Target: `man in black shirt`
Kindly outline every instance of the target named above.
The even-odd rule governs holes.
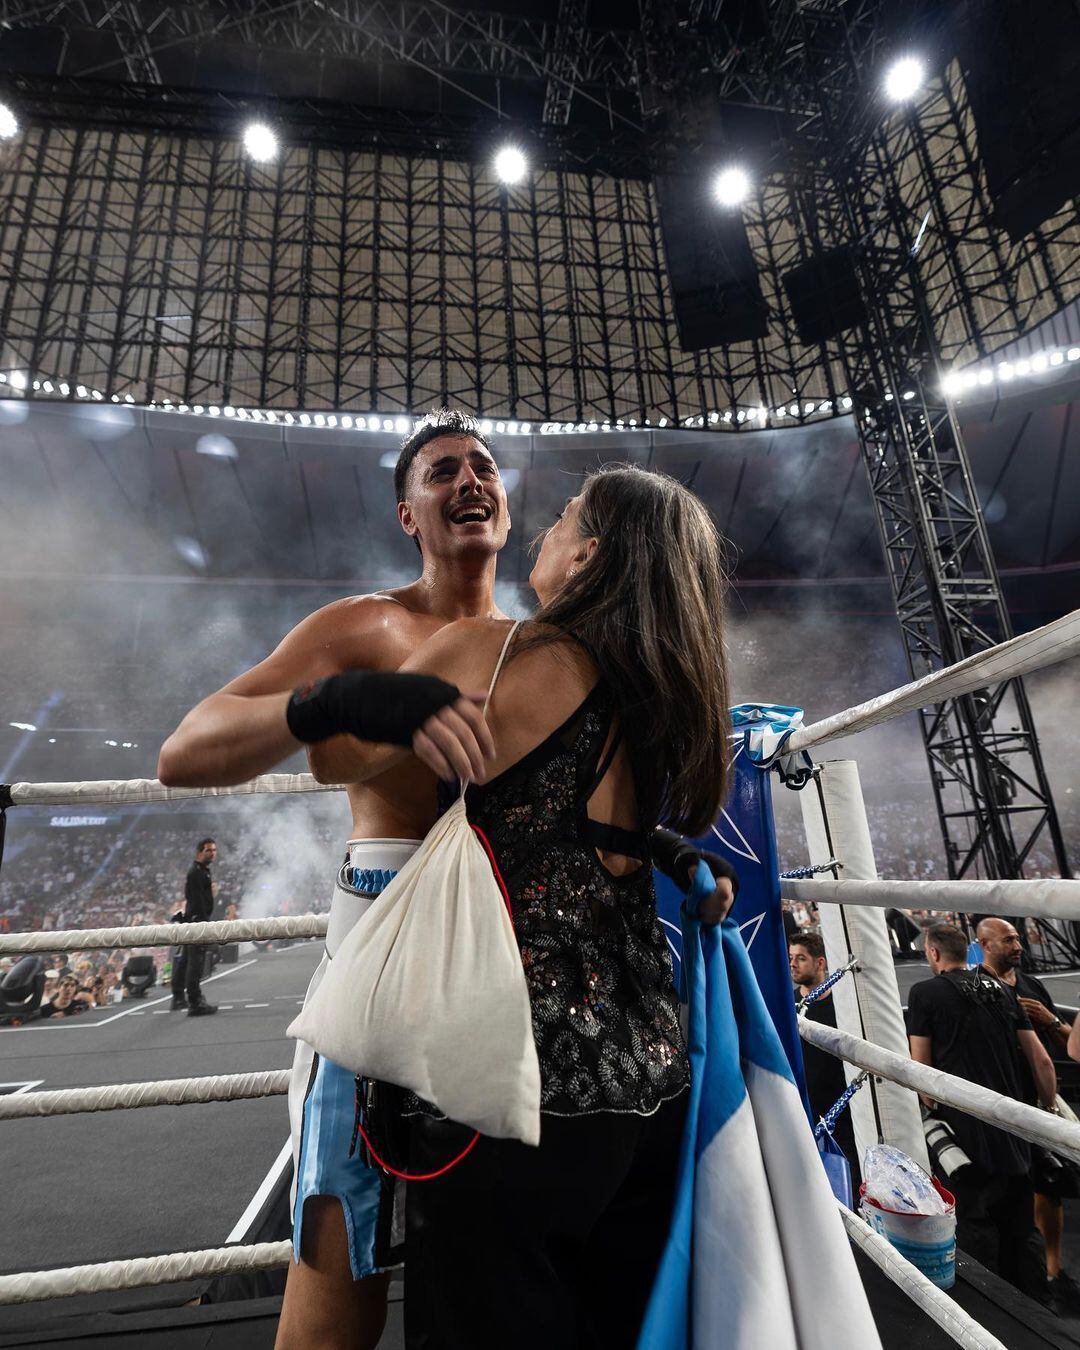
[[[83,1012],[94,1005],[92,995],[79,990],[78,979],[72,974],[67,974],[58,979],[58,987],[52,1000],[44,1004],[39,1011],[40,1018],[73,1016]]]
[[[1028,1063],[1040,1106],[1055,1111],[1056,1079],[1052,1063],[1020,1005],[989,971],[966,969],[967,938],[959,928],[939,922],[926,931],[926,956],[935,978],[915,985],[909,993],[908,1028],[912,1059],[1019,1100],[1024,1100],[1023,1063]],[[942,1181],[957,1198],[957,1245],[1017,1287],[1047,1304],[1051,1298],[1034,1228],[1030,1145],[1019,1137],[924,1097],[924,1101],[952,1128],[959,1146],[972,1162]]]
[[[822,1118],[838,1099],[847,1085],[843,1061],[804,1041],[802,1051],[807,1088],[815,1123]],[[803,930],[789,941],[789,965],[797,999],[804,998],[824,981],[828,975],[824,945],[819,934]],[[858,1183],[859,1163],[849,1108],[845,1108],[836,1121],[833,1137],[846,1156],[853,1171],[856,1187]],[[806,1015],[810,1020],[836,1028],[835,1006],[830,991],[807,1006]]]
[[[1036,1033],[1053,1060],[1060,1076],[1063,1063],[1071,1069],[1066,1050],[1071,1022],[1062,1019],[1043,983],[1020,969],[1023,951],[1020,935],[1012,923],[996,917],[986,917],[979,924],[975,934],[984,952],[984,967],[1015,993],[1021,1008],[1030,1020]],[[1035,1194],[1034,1218],[1045,1244],[1047,1274],[1056,1303],[1073,1314],[1080,1309],[1080,1287],[1062,1267],[1064,1212],[1063,1199],[1077,1197],[1076,1173],[1072,1168],[1057,1161],[1044,1150],[1034,1147],[1033,1185]],[[1034,1102],[1036,1093],[1029,1075],[1025,1084],[1025,1101]]]
[[[210,876],[210,867],[217,857],[217,844],[212,838],[204,838],[199,842],[194,861],[186,877],[183,922],[202,922],[211,919],[214,906],[214,886]],[[172,1008],[182,1007],[186,1003],[189,1017],[214,1014],[218,1007],[207,1002],[201,992],[201,982],[204,958],[204,948],[200,946],[185,946],[174,964]],[[182,978],[184,997],[179,996]],[[178,962],[180,970],[175,969]]]

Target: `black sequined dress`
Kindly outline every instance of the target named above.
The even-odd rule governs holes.
[[[624,877],[615,877],[600,863],[597,846],[644,860],[649,857],[646,836],[593,822],[587,817],[587,803],[610,764],[616,746],[604,752],[614,720],[614,702],[603,681],[593,689],[576,711],[537,747],[490,783],[470,786],[465,797],[469,821],[485,833],[507,888],[528,986],[541,1075],[541,1110],[568,1117],[603,1111],[651,1114],[663,1101],[682,1092],[690,1080],[669,951],[656,910],[652,870],[648,863]]]

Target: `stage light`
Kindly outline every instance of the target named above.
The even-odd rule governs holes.
[[[8,381],[13,388],[21,390],[25,390],[28,384],[28,380],[27,376],[24,372],[16,370],[9,373]]]
[[[1074,347],[1069,348],[1067,352],[1067,360],[1071,362],[1080,359],[1080,347]]]
[[[18,132],[20,126],[13,110],[7,105],[0,102],[0,140],[12,139]]]
[[[1002,362],[997,369],[998,378],[1003,381],[1008,381],[1014,378],[1015,372],[1014,367],[1009,362]]]
[[[750,190],[750,181],[746,172],[738,166],[729,166],[718,173],[713,184],[714,196],[719,204],[726,207],[734,207],[744,201]]]
[[[924,83],[926,72],[922,61],[916,57],[910,56],[899,59],[890,66],[885,75],[884,88],[887,98],[896,103],[907,101],[915,95]]]
[[[1035,354],[1031,359],[1031,369],[1038,372],[1046,369],[1049,363],[1046,354],[1041,352]]]
[[[840,406],[846,410],[851,409],[853,401],[850,396],[843,396],[840,400]]]
[[[246,152],[255,162],[264,162],[274,159],[278,153],[279,145],[277,136],[267,124],[260,122],[251,122],[245,127],[243,133],[243,145]]]
[[[512,145],[507,145],[500,149],[494,157],[493,166],[497,177],[504,183],[511,184],[519,182],[525,175],[528,167],[526,157],[520,149]]]
[[[989,369],[983,369],[978,376],[978,383],[985,386],[991,384],[993,381],[993,372]]]

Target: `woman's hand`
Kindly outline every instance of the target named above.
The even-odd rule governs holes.
[[[701,900],[698,907],[698,918],[703,924],[714,925],[723,921],[727,916],[734,903],[735,897],[735,890],[731,880],[725,876],[715,876],[716,888],[712,893]],[[704,855],[704,860],[708,863],[708,857],[717,855]]]
[[[413,736],[412,747],[414,755],[440,778],[447,781],[464,780],[481,783],[486,781],[488,762],[495,758],[495,746],[482,709],[487,693],[464,693],[453,703],[442,708],[426,720]]]

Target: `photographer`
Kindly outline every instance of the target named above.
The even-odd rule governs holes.
[[[93,1006],[92,996],[85,991],[80,991],[78,979],[72,974],[68,973],[60,977],[56,991],[52,999],[41,1007],[38,1014],[40,1018],[75,1016]]]
[[[1021,1101],[1025,1100],[1022,1064],[1026,1063],[1036,1086],[1039,1105],[1055,1112],[1056,1078],[1051,1059],[1036,1036],[1025,1012],[995,976],[982,968],[966,969],[967,938],[957,926],[937,922],[926,931],[926,957],[935,978],[915,985],[909,994],[908,1029],[912,1059]],[[1032,1152],[1030,1145],[1016,1136],[923,1097],[926,1105],[953,1130],[957,1143],[971,1162],[943,1181],[957,1199],[957,1244],[967,1253],[1040,1302],[1050,1303],[1051,1296],[1033,1223]]]

